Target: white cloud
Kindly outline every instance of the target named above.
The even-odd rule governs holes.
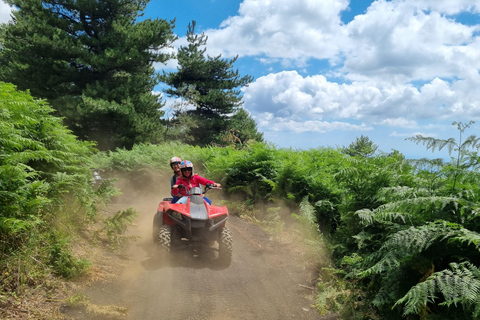
[[[385,1],[381,0],[373,3],[364,15],[356,16],[354,20],[347,25],[348,37],[354,48],[347,51],[343,70],[347,78],[361,80],[376,78],[385,81],[395,80],[401,82],[422,79],[431,79],[435,77],[463,77],[471,73],[472,68],[476,69],[480,68],[480,55],[478,38],[473,36],[480,30],[480,26],[471,26],[463,25],[443,15],[439,12],[424,12],[430,8],[421,2],[411,1]],[[447,8],[446,11],[453,11]]]
[[[388,118],[381,121],[377,124],[388,126],[390,127],[411,128],[417,128],[418,124],[416,120],[406,119],[402,117],[398,117],[400,118]]]
[[[319,133],[323,133],[335,131],[369,131],[374,129],[369,126],[363,124],[359,125],[352,124],[347,122],[342,122],[310,121],[306,121],[300,122],[287,119],[278,118],[273,121],[273,117],[269,113],[264,115],[260,115],[258,123],[263,127],[264,127],[268,130],[275,131],[291,131],[297,133],[310,132]]]
[[[10,21],[11,19],[10,15],[11,17],[12,8],[6,3],[2,0],[0,0],[0,23],[6,23]]]
[[[229,18],[222,23],[219,29],[205,31],[209,37],[209,51],[222,53],[227,56],[232,56],[236,55],[245,56],[263,55],[270,59],[281,59],[303,61],[307,58],[328,59],[337,55],[342,39],[346,40],[341,28],[340,12],[347,8],[348,0],[327,0],[323,1],[313,0],[277,0],[273,1],[245,0],[240,6],[239,15]]]
[[[480,120],[480,24],[465,24],[455,15],[467,12],[477,18],[480,14],[480,3],[476,0],[375,0],[365,12],[346,24],[341,21],[341,16],[353,0],[277,0],[273,1],[243,0],[237,15],[228,18],[216,29],[204,30],[208,37],[207,53],[214,57],[220,53],[225,57],[239,55],[240,59],[254,59],[265,66],[270,74],[259,77],[244,90],[244,106],[256,120],[260,130],[279,136],[284,133],[324,133],[371,130],[381,140],[387,137],[410,137],[416,134],[404,132],[434,132],[451,136],[451,121]],[[319,61],[331,65],[331,69],[322,68],[319,74],[312,73],[312,65]],[[303,71],[287,71],[295,68]]]
[[[476,13],[480,13],[480,3],[476,0],[437,0],[433,1],[429,0],[418,0],[414,3],[425,10],[432,10],[451,15],[457,14],[461,12],[468,11]]]
[[[479,12],[480,6],[474,0],[443,1],[412,0],[388,1],[382,0],[374,1],[365,14],[356,16],[354,20],[344,26],[340,19],[342,11],[348,10],[349,1],[343,0],[318,1],[314,0],[281,0],[271,1],[245,0],[241,5],[237,16],[230,17],[222,23],[219,29],[211,29],[204,31],[209,35],[208,50],[213,54],[221,53],[225,56],[259,56],[264,62],[270,59],[284,61],[283,65],[305,66],[309,59],[327,59],[333,64],[344,64],[341,70],[347,79],[356,80],[376,79],[401,82],[419,79],[427,80],[436,77],[451,77],[470,73],[473,68],[480,68],[480,51],[478,38],[473,36],[480,31],[480,25],[472,26],[463,25],[444,15],[458,13],[464,11]]]
[[[395,131],[393,131],[390,135],[390,136],[395,137],[399,137],[408,138],[415,137],[418,135],[420,135],[424,137],[430,137],[434,138],[438,135],[434,133],[424,133],[420,132],[406,133],[398,133]]]
[[[302,131],[315,130],[309,122],[327,121],[362,122],[367,126],[378,125],[403,128],[418,128],[418,120],[426,120],[437,122],[451,119],[480,118],[480,91],[469,92],[471,97],[466,98],[458,93],[471,83],[458,81],[451,83],[436,78],[418,89],[409,84],[395,84],[363,81],[349,84],[340,84],[328,81],[324,76],[320,75],[303,77],[295,71],[284,71],[259,78],[244,90],[245,109],[249,110],[262,127],[267,127],[273,122],[278,131],[283,125],[284,130],[299,130],[293,128],[303,122]],[[287,119],[291,121],[296,125],[290,125]]]

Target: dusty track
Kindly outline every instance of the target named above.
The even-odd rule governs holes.
[[[232,231],[234,240],[233,259],[229,268],[220,268],[215,259],[204,257],[194,257],[186,252],[174,254],[167,260],[158,257],[151,236],[153,215],[161,197],[158,189],[151,192],[132,193],[130,198],[123,197],[117,208],[133,207],[141,213],[129,233],[140,238],[125,250],[121,270],[114,280],[107,283],[98,283],[85,289],[83,293],[96,305],[114,305],[127,308],[129,314],[119,317],[89,314],[83,309],[66,309],[66,314],[74,319],[167,319],[171,320],[206,319],[211,320],[222,319],[276,319],[323,319],[312,306],[314,302],[314,271],[310,264],[302,258],[302,254],[294,243],[274,240],[269,234],[259,227],[236,217],[231,217],[227,223]]]

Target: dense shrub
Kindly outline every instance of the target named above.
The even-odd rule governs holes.
[[[98,197],[91,184],[90,157],[95,149],[91,143],[78,141],[62,124],[62,120],[52,116],[53,110],[43,101],[34,99],[26,92],[17,91],[13,85],[0,82],[0,189],[0,232],[2,244],[0,254],[0,273],[12,276],[2,278],[0,289],[21,290],[22,286],[35,282],[35,276],[41,277],[49,272],[55,273],[69,277],[80,273],[87,265],[84,261],[75,258],[71,255],[67,237],[68,231],[62,230],[61,217],[70,219],[67,211],[81,207],[82,211],[73,212],[81,217],[77,222],[84,222],[95,217]],[[33,276],[25,277],[20,275],[27,270]],[[75,227],[81,228],[81,223]]]

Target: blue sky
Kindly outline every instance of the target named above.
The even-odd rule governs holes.
[[[175,46],[183,45],[188,23],[195,19],[197,26],[196,31],[208,34],[207,53],[213,56],[220,54],[225,58],[239,57],[235,65],[241,75],[251,75],[255,80],[243,90],[244,107],[252,116],[266,139],[278,147],[305,149],[327,146],[347,146],[361,135],[368,136],[383,152],[399,151],[409,158],[432,157],[448,157],[447,152],[435,153],[404,139],[418,134],[445,139],[452,137],[458,139],[458,132],[452,122],[477,121],[465,134],[477,134],[480,123],[480,2],[476,0],[350,0],[242,0],[151,0],[145,12],[145,18],[177,19],[175,32],[181,37]],[[157,65],[158,70],[172,71],[177,66],[174,60],[165,65]],[[6,21],[6,6],[0,1],[0,21]]]

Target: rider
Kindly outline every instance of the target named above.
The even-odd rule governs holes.
[[[170,166],[172,169],[174,174],[171,178],[171,188],[173,188],[173,187],[176,183],[177,178],[182,176],[181,170],[180,169],[180,165],[182,161],[181,158],[177,157],[172,157],[170,160]],[[171,192],[172,198],[173,196],[172,203],[176,203],[174,202],[178,201],[179,197],[177,197]]]
[[[183,160],[180,165],[181,176],[176,179],[176,184],[172,186],[172,195],[176,196],[180,193],[180,196],[186,196],[192,187],[200,187],[200,184],[204,185],[211,184],[215,187],[221,187],[220,184],[202,177],[198,175],[193,173],[194,168],[192,163],[187,160]],[[187,197],[183,197],[178,203],[186,203]],[[208,198],[204,197],[208,204],[211,204],[211,202]],[[178,185],[182,185],[186,188],[179,188]]]

